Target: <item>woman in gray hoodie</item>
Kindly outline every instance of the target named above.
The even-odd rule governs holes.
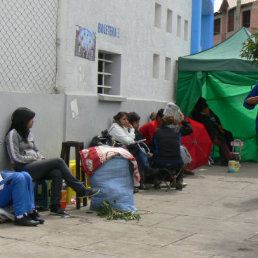
[[[6,139],[7,150],[11,161],[16,171],[27,171],[31,176],[33,180],[46,179],[52,179],[51,200],[51,204],[50,209],[52,213],[56,215],[66,216],[70,215],[60,207],[62,184],[63,179],[66,181],[67,185],[74,189],[80,197],[96,195],[100,191],[98,190],[90,189],[85,187],[78,179],[74,177],[63,159],[59,158],[53,158],[47,159],[39,152],[33,135],[30,130],[33,125],[35,113],[29,109],[24,107],[22,107],[17,109],[13,112],[11,120],[12,120],[11,126],[7,134]]]

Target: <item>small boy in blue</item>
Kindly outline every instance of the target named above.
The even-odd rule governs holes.
[[[245,108],[249,109],[253,109],[256,105],[258,102],[258,84],[257,82],[255,86],[249,94],[245,99],[243,104]],[[258,115],[257,113],[256,122],[256,134],[258,138]]]
[[[21,172],[4,171],[0,171],[0,208],[4,208],[10,204],[12,204],[14,209],[15,217],[15,224],[25,226],[36,226],[39,224],[44,224],[44,219],[40,218],[38,213],[35,209],[34,198],[34,192],[31,177],[28,173],[23,171]]]

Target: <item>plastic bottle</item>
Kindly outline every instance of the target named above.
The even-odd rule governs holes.
[[[65,210],[66,208],[67,200],[66,202],[67,192],[67,187],[64,181],[63,180],[62,187],[62,193],[61,204],[61,208]]]

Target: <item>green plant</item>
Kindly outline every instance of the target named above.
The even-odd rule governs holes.
[[[247,59],[252,61],[252,63],[258,66],[258,28],[254,28],[255,32],[251,35],[250,36],[247,40],[247,41],[243,43],[243,46],[241,50],[241,55],[239,56],[243,57],[247,58]]]
[[[113,207],[108,201],[104,200],[100,206],[97,214],[99,216],[107,217],[108,220],[114,220],[123,219],[127,221],[130,220],[137,220],[139,221],[141,217],[139,214],[134,213],[130,211],[125,212],[121,212],[113,208]]]

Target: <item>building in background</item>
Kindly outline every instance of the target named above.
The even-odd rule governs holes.
[[[115,0],[103,1],[81,0],[71,1],[67,0],[37,1],[0,1],[0,38],[1,59],[0,72],[0,103],[1,113],[0,150],[1,154],[5,153],[4,142],[5,133],[10,124],[10,117],[13,110],[20,106],[26,106],[37,112],[33,130],[37,137],[38,144],[43,153],[48,157],[59,156],[62,140],[84,141],[85,147],[91,138],[110,125],[113,115],[120,111],[136,111],[142,118],[142,123],[146,122],[150,113],[164,107],[168,101],[173,101],[176,85],[176,61],[178,57],[190,54],[191,40],[192,0],[177,1],[165,0]],[[6,167],[7,159],[6,155],[0,155],[1,170]]]
[[[192,27],[191,50],[191,54],[194,54],[207,49],[213,46],[213,35],[212,30],[213,32],[214,12],[214,0],[193,0],[192,3],[193,8],[192,9]]]
[[[253,32],[253,28],[258,27],[258,0],[223,0],[218,10],[215,10],[214,17],[214,46],[231,36],[234,32],[243,27],[248,28],[250,32]]]

